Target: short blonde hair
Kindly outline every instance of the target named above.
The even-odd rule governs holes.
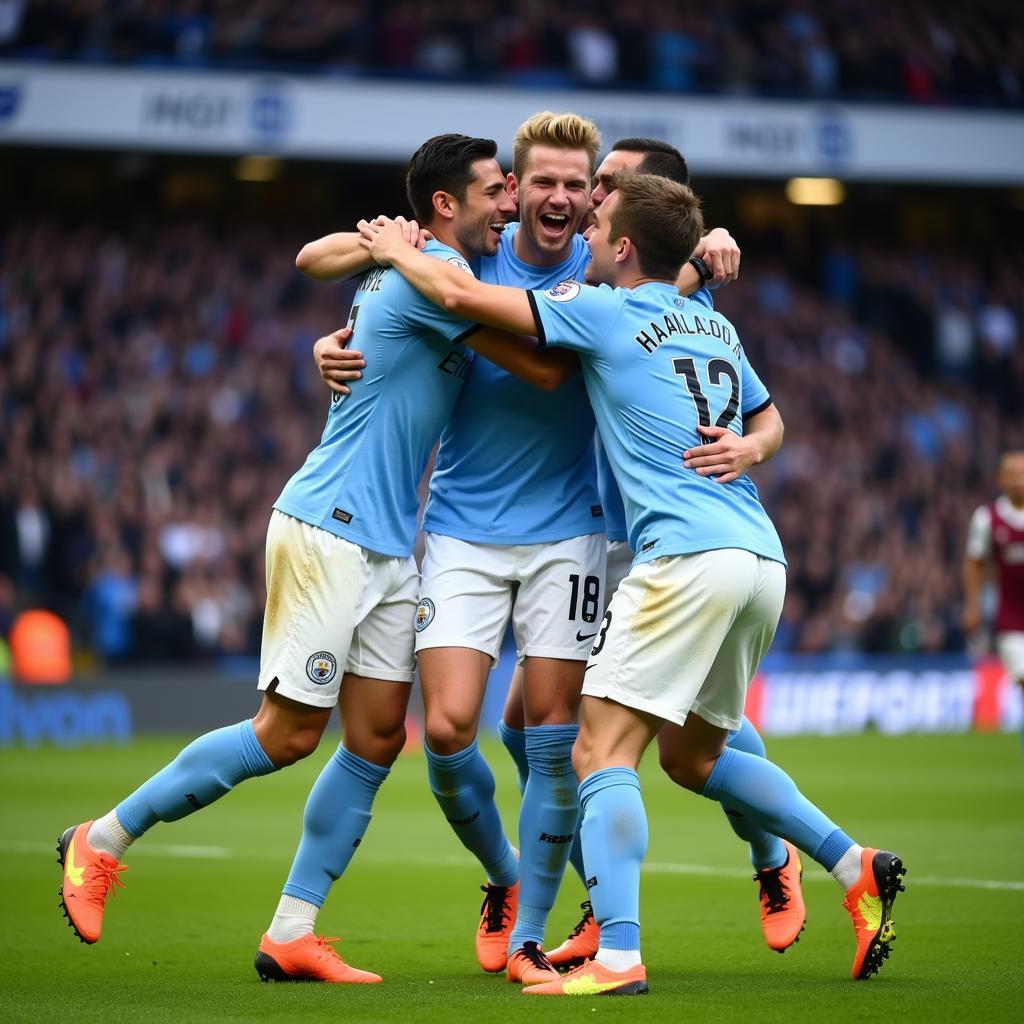
[[[674,280],[698,243],[703,233],[703,222],[699,200],[687,186],[657,175],[620,171],[612,175],[612,182],[620,198],[610,218],[610,240],[628,237],[636,247],[639,266],[643,273],[654,278]]]
[[[534,114],[523,123],[516,132],[513,143],[513,173],[519,181],[525,172],[530,150],[534,145],[543,145],[564,149],[576,149],[586,151],[589,160],[591,175],[595,169],[597,155],[601,147],[601,134],[595,123],[574,113],[554,113],[550,111],[543,111]]]

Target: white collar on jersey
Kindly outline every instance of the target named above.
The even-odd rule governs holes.
[[[1018,508],[1014,506],[1006,495],[1000,495],[996,500],[995,504],[996,510],[1001,518],[1008,524],[1016,529],[1024,530],[1024,509]]]

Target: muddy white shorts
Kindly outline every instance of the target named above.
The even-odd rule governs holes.
[[[276,677],[281,695],[314,707],[333,707],[337,700],[342,675],[346,672],[381,680],[412,682],[414,674],[413,623],[420,579],[412,557],[391,557],[378,554],[275,510],[271,516],[266,545],[267,598],[262,642],[259,689],[266,690]]]
[[[603,609],[605,534],[584,535],[555,542],[527,545],[491,545],[469,542],[428,532],[423,565],[423,577],[416,617],[415,651],[444,647],[467,647],[485,652],[496,662],[510,615],[520,657],[530,656],[585,661],[596,637]]]
[[[740,549],[720,549],[692,555],[663,557],[634,567],[616,590],[601,626],[584,678],[583,695],[603,697],[681,725],[691,710],[711,724],[730,731],[740,727],[746,690],[774,635],[785,596],[785,566]]]

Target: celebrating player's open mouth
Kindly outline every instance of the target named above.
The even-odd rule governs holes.
[[[561,241],[567,233],[570,226],[570,219],[567,213],[544,212],[540,215],[539,221],[545,235],[551,239]]]

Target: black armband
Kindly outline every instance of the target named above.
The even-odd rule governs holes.
[[[703,259],[698,256],[692,256],[687,262],[695,269],[698,274],[701,288],[705,287],[712,278],[713,274],[711,270]]]

